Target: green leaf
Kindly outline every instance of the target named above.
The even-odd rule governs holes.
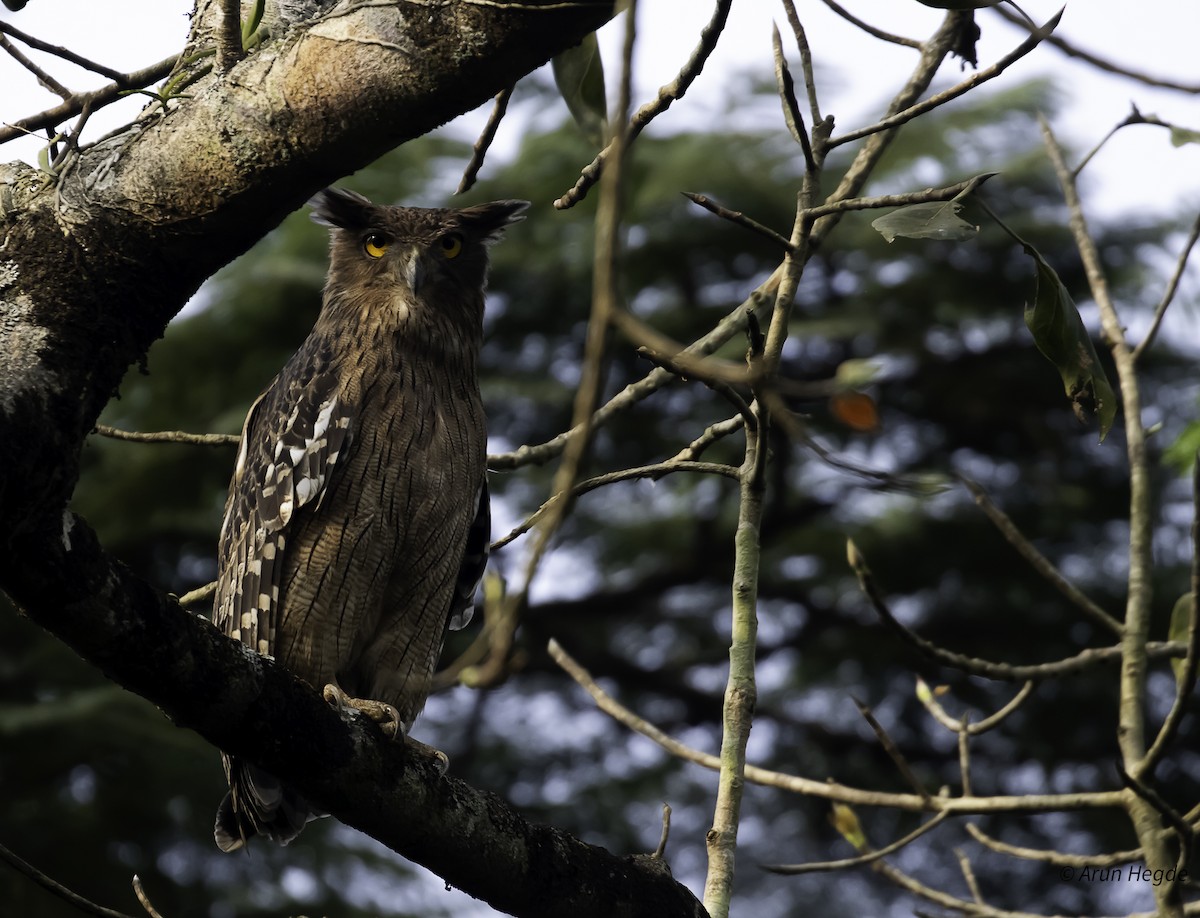
[[[1173,608],[1170,619],[1168,634],[1168,640],[1188,643],[1189,633],[1194,601],[1194,595],[1190,592],[1178,598]],[[1173,657],[1170,662],[1177,682],[1183,677],[1186,659]]]
[[[1170,130],[1170,138],[1171,144],[1175,147],[1180,147],[1189,144],[1196,143],[1200,143],[1200,131],[1171,125]]]
[[[1200,421],[1192,421],[1186,425],[1174,442],[1167,446],[1163,451],[1163,461],[1181,475],[1189,475],[1192,471],[1196,461],[1197,453],[1200,449]]]
[[[984,203],[984,208],[1003,230],[1016,241],[1035,262],[1037,269],[1037,283],[1033,305],[1025,307],[1024,318],[1038,348],[1059,371],[1067,395],[1077,416],[1084,421],[1088,402],[1098,418],[1102,443],[1116,417],[1116,396],[1108,381],[1078,310],[1057,273],[1049,266],[1036,248],[1027,242],[1006,224]]]
[[[1024,318],[1038,348],[1058,369],[1076,416],[1085,420],[1088,401],[1099,421],[1101,443],[1110,429],[1116,416],[1116,397],[1100,363],[1089,334],[1073,301],[1058,275],[1045,261],[1035,248],[1022,240],[1022,248],[1037,264],[1037,284],[1033,306],[1025,307]]]
[[[595,33],[590,33],[580,44],[561,53],[552,59],[552,68],[557,86],[574,120],[591,143],[599,147],[605,143],[607,134],[607,107],[602,59]]]
[[[978,228],[957,216],[962,206],[957,200],[942,202],[929,202],[903,207],[875,219],[871,224],[890,244],[896,237],[953,241],[964,241],[972,238],[978,233]]]

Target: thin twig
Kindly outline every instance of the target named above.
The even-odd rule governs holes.
[[[716,45],[725,26],[732,0],[717,0],[713,14],[701,32],[699,42],[675,79],[660,88],[655,99],[639,108],[630,120],[626,131],[625,142],[630,145],[646,126],[660,114],[668,109],[674,101],[682,98],[701,71]],[[582,172],[574,187],[553,203],[556,209],[566,209],[582,201],[592,186],[598,181],[606,162],[615,152],[611,142]]]
[[[125,78],[120,72],[90,60],[66,48],[48,43],[24,32],[8,23],[0,21],[0,32],[8,35],[34,49],[53,55],[112,80],[119,82]]]
[[[667,844],[669,839],[670,831],[672,809],[665,801],[662,805],[662,826],[660,838],[658,845],[651,856],[660,859],[664,857]]]
[[[132,885],[139,902],[151,918],[162,918],[159,912],[154,908],[147,895],[144,891],[139,877],[135,874],[132,879]]]
[[[1012,699],[990,716],[980,721],[965,723],[954,720],[937,701],[933,693],[922,678],[917,676],[917,698],[940,725],[953,732],[962,732],[969,736],[975,736],[989,731],[1001,723],[1024,703],[1032,693],[1036,683],[1028,680]]]
[[[954,86],[875,123],[829,139],[827,146],[831,148],[901,125],[958,97],[1003,73],[1006,69],[1031,52],[1057,27],[1062,15],[1061,10],[1037,32],[1032,34],[1015,49],[988,67],[978,71]]]
[[[708,387],[726,399],[741,415],[745,426],[752,431],[757,428],[757,420],[750,406],[731,384],[723,379],[708,374],[698,375],[693,368],[681,364],[673,357],[649,347],[644,346],[637,348],[637,353],[642,356],[685,380],[696,377]]]
[[[828,201],[822,204],[813,206],[806,210],[806,216],[813,221],[832,215],[853,211],[907,206],[913,204],[929,202],[948,201],[971,193],[996,173],[985,173],[970,179],[939,188],[929,188],[919,191],[868,197],[851,197]]]
[[[595,243],[593,257],[592,307],[588,323],[581,375],[573,406],[573,430],[579,430],[579,435],[567,443],[551,486],[552,495],[536,523],[537,528],[525,562],[520,586],[505,600],[506,616],[515,616],[526,600],[536,574],[554,536],[570,511],[575,487],[587,458],[602,388],[610,322],[619,304],[618,264],[620,257],[620,235],[627,140],[626,120],[631,97],[633,55],[636,38],[636,0],[630,0],[626,15],[618,98],[612,120],[614,134],[612,140],[613,162],[603,182],[595,222]]]
[[[178,431],[140,432],[123,430],[106,425],[97,424],[93,429],[97,434],[114,439],[136,442],[159,443],[183,443],[197,445],[237,445],[240,441],[240,435],[214,434],[197,434]]]
[[[851,695],[851,698],[861,715],[872,729],[881,745],[906,781],[923,799],[931,796],[928,791],[914,773],[903,755],[874,715],[873,711],[863,702]]]
[[[1037,861],[1060,867],[1085,868],[1103,868],[1141,860],[1143,852],[1140,848],[1131,850],[1092,855],[1073,855],[1054,850],[1035,849],[1008,844],[986,834],[974,823],[969,822],[965,824],[966,830],[974,839],[995,852],[1018,858]]]
[[[823,872],[847,869],[868,864],[899,851],[917,839],[931,831],[946,820],[951,814],[947,811],[941,811],[907,835],[886,846],[855,857],[823,862],[815,862],[787,865],[782,864],[772,865],[760,865],[760,869],[781,875],[797,875],[818,872]]]
[[[35,76],[41,86],[65,100],[71,97],[74,93],[60,83],[56,79],[30,59],[14,45],[9,40],[4,34],[0,33],[0,48],[6,52],[23,67]]]
[[[969,723],[968,715],[964,713],[956,729],[960,774],[960,779],[963,796],[973,795],[971,774],[970,755],[970,736],[967,728]]]
[[[79,115],[88,104],[95,111],[115,101],[126,91],[145,87],[169,75],[178,57],[173,56],[143,69],[125,74],[111,84],[95,91],[75,94],[59,105],[13,123],[6,123],[0,126],[0,144],[47,128],[52,128],[67,119]]]
[[[959,848],[955,847],[953,851],[958,862],[965,881],[974,901],[980,905],[986,905],[973,870],[965,853]]]
[[[742,429],[745,421],[741,414],[712,424],[698,437],[672,458],[670,462],[689,461],[694,461],[710,446],[716,442]]]
[[[766,311],[778,287],[781,271],[777,270],[746,299],[721,320],[712,330],[685,348],[682,353],[693,356],[705,356],[714,352],[736,335],[745,330],[748,316]],[[511,452],[488,456],[488,467],[493,470],[508,470],[528,465],[540,465],[550,461],[561,454],[571,440],[581,434],[583,426],[576,426],[540,444],[523,446]],[[672,373],[658,367],[640,380],[629,384],[595,412],[591,422],[594,427],[599,427],[616,415],[648,397],[665,385],[677,379]]]
[[[915,794],[896,794],[856,788],[831,781],[820,781],[774,771],[748,764],[745,770],[745,780],[793,793],[850,804],[883,807],[914,812],[946,812],[952,815],[985,814],[1008,812],[1026,813],[1123,807],[1128,796],[1124,791],[1097,791],[1069,794],[969,797],[937,796],[927,799]],[[598,708],[626,727],[654,742],[673,756],[712,770],[720,770],[720,759],[716,756],[693,748],[675,739],[619,703],[602,689],[588,671],[566,652],[556,640],[550,639],[547,649],[552,659],[592,697]]]
[[[727,209],[714,200],[704,195],[685,191],[681,193],[695,204],[722,218],[752,231],[772,241],[786,251],[792,251],[792,244],[787,238],[775,230],[760,223],[740,212]]]
[[[824,120],[822,116],[817,95],[812,56],[805,31],[799,18],[792,0],[783,0],[786,16],[793,33],[799,51],[811,116],[814,125],[821,124]]]
[[[993,503],[981,485],[963,475],[956,475],[958,479],[970,492],[976,503],[993,524],[1029,565],[1069,601],[1099,625],[1118,636],[1123,633],[1122,625],[1068,580],[1020,531],[1008,516]]]
[[[217,583],[218,582],[214,581],[189,592],[178,598],[179,604],[186,608],[211,596],[216,591]]]
[[[503,90],[494,97],[493,107],[486,124],[472,149],[472,154],[455,193],[462,194],[469,190],[475,183],[482,167],[488,150],[493,142],[515,88],[515,84]]]
[[[132,918],[132,916],[96,904],[72,891],[37,869],[5,847],[0,844],[0,859],[54,895],[70,904],[81,911],[102,918]]]
[[[1001,681],[1038,681],[1060,677],[1082,671],[1102,663],[1123,663],[1124,643],[1102,648],[1088,648],[1072,656],[1047,663],[1028,665],[1000,663],[957,653],[941,647],[913,632],[896,619],[873,577],[851,542],[851,560],[851,565],[858,577],[861,587],[882,620],[907,642],[936,662],[974,675]],[[1183,642],[1148,642],[1145,646],[1146,659],[1161,659],[1185,656],[1186,648]]]
[[[920,41],[886,32],[870,25],[854,16],[834,0],[823,0],[826,6],[838,15],[868,34],[886,42],[920,50],[923,46]]]
[[[740,472],[736,467],[720,463],[673,460],[637,467],[633,467],[593,477],[577,483],[573,486],[571,493],[572,500],[590,491],[619,482],[643,478],[656,480],[666,475],[678,472],[686,472],[702,474],[714,474],[737,480]],[[531,515],[506,535],[492,543],[490,551],[498,551],[520,536],[534,528],[545,515],[563,496],[557,491]]]
[[[1149,750],[1134,772],[1138,777],[1152,775],[1159,761],[1171,742],[1175,739],[1184,716],[1196,682],[1198,663],[1200,659],[1200,605],[1197,601],[1200,587],[1200,455],[1197,455],[1193,468],[1193,518],[1191,530],[1193,545],[1191,572],[1191,605],[1188,618],[1187,653],[1182,670],[1176,673],[1176,692],[1172,705]]]
[[[1101,70],[1129,78],[1149,86],[1179,91],[1191,94],[1200,94],[1200,82],[1186,83],[1170,78],[1160,77],[1109,61],[1093,53],[1079,47],[1065,38],[1057,36],[1049,36],[1047,42],[1068,56],[1080,59]],[[1005,8],[1002,3],[991,8],[1010,22],[1028,30],[1030,25],[1015,13]]]
[[[1144,338],[1133,350],[1132,359],[1135,363],[1152,343],[1157,334],[1167,310],[1174,298],[1186,267],[1192,250],[1200,237],[1200,215],[1198,215],[1178,256],[1174,270],[1162,297],[1155,309],[1153,321]]]

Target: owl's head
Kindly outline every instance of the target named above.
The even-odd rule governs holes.
[[[506,225],[525,219],[521,214],[529,205],[527,201],[505,200],[458,209],[432,209],[377,205],[355,192],[332,188],[321,191],[309,202],[314,220],[331,228],[330,292],[355,289],[379,291],[380,287],[411,294],[411,300],[452,299],[474,302],[485,286],[488,266],[487,246],[500,238]]]

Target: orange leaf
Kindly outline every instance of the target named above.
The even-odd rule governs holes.
[[[833,395],[830,400],[830,409],[833,416],[846,426],[858,431],[868,432],[879,430],[880,420],[876,402],[870,396],[857,392],[851,391]]]

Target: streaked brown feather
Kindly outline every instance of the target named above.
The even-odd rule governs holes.
[[[465,623],[486,558],[489,518],[485,473],[486,431],[476,372],[487,264],[486,247],[523,208],[522,202],[501,202],[458,211],[380,207],[349,193],[326,191],[314,201],[314,218],[333,227],[330,270],[321,315],[308,338],[248,413],[222,526],[214,621],[229,635],[281,663],[317,689],[334,682],[349,694],[394,705],[406,731],[423,706],[448,624]],[[223,850],[232,850],[258,832],[285,843],[298,833],[312,808],[285,785],[246,762],[224,758],[231,790],[218,813],[216,837]],[[448,262],[437,245],[448,232],[464,238],[461,255]],[[370,258],[362,242],[369,233],[389,242],[384,258]],[[405,285],[410,276],[424,279],[416,293]],[[422,266],[416,272],[406,260],[412,251]]]

